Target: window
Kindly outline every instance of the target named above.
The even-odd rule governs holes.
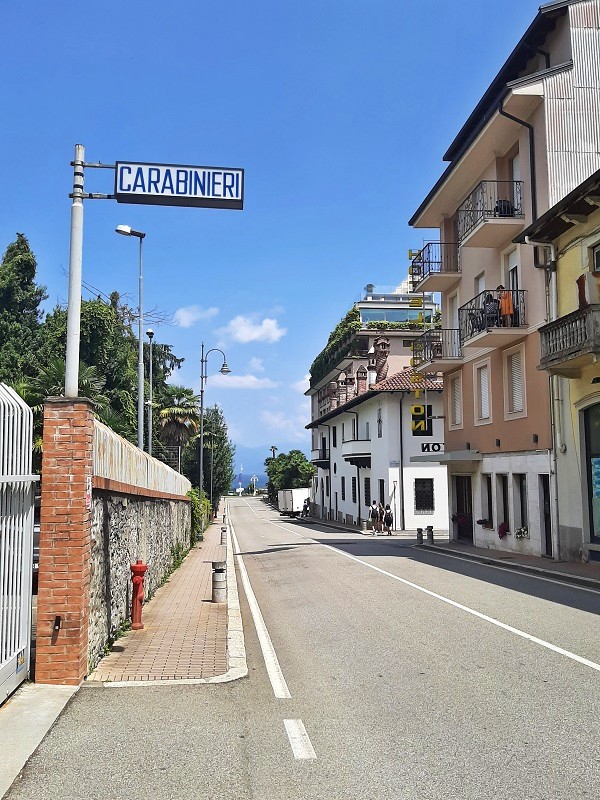
[[[379,502],[383,505],[385,505],[385,482],[382,478],[378,481],[379,487]]]
[[[380,406],[377,410],[377,420],[378,438],[382,438],[382,412]]]
[[[345,441],[345,423],[342,423],[342,441]]]
[[[498,494],[498,514],[499,522],[504,522],[508,528],[510,528],[509,515],[508,483],[508,477],[505,473],[497,476]]]
[[[333,447],[337,447],[337,427],[333,425],[332,430],[332,445]]]
[[[369,477],[364,477],[364,503],[367,507],[371,505],[371,482]]]
[[[521,418],[526,416],[525,381],[524,370],[524,358],[525,352],[523,343],[522,344],[503,353],[504,379],[504,395],[505,419]]]
[[[475,277],[474,282],[474,289],[475,297],[483,293],[485,289],[485,273],[481,273]]]
[[[526,481],[526,474],[513,474],[514,486],[514,494],[515,512],[514,516],[515,520],[515,529],[528,526],[527,500]]]
[[[482,518],[488,522],[490,526],[493,526],[493,513],[492,490],[492,478],[490,474],[482,474]]]
[[[342,476],[341,479],[341,497],[342,501],[345,501],[346,491],[346,481],[344,476]]]
[[[431,478],[415,478],[414,483],[415,513],[422,514],[430,514],[434,512],[434,480]]]
[[[330,479],[329,475],[327,475],[325,481],[325,492],[327,497],[329,497],[330,491]]]
[[[600,245],[598,245],[593,248],[592,253],[592,271],[600,273]]]
[[[365,424],[365,436],[366,440],[370,440],[370,423],[367,421]]]
[[[355,505],[357,501],[357,488],[356,477],[352,477],[351,479],[352,501]]]
[[[490,368],[489,359],[484,363],[481,362],[473,367],[474,398],[474,424],[489,424],[491,420],[490,372]]]
[[[462,426],[462,378],[460,374],[450,377],[449,407],[450,428],[458,428]]]
[[[353,441],[357,439],[357,419],[353,416],[352,423],[352,439]]]

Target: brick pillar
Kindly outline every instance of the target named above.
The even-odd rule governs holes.
[[[93,474],[93,451],[94,419],[92,403],[84,398],[47,398],[44,408],[40,535],[40,547],[35,680],[40,683],[79,685],[88,672],[88,634],[90,591],[91,515],[86,496]],[[53,630],[56,617],[60,617],[60,630]]]

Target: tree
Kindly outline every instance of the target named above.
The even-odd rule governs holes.
[[[166,446],[173,446],[184,447],[188,441],[198,430],[200,422],[198,405],[199,397],[193,393],[193,390],[181,386],[171,385],[165,387],[162,400],[163,407],[159,409],[158,415],[160,428],[159,438]]]
[[[274,501],[280,489],[301,488],[308,487],[315,472],[314,467],[300,450],[292,450],[287,454],[281,453],[275,458],[266,458],[265,463],[265,470],[269,479],[268,490],[270,499]]]
[[[26,237],[18,232],[16,241],[8,246],[0,264],[0,381],[9,384],[15,384],[22,379],[34,375],[38,364],[38,342],[42,313],[39,308],[40,304],[47,296],[44,287],[35,283],[37,264]]]
[[[220,406],[216,405],[205,409],[204,428],[204,452],[203,461],[204,473],[203,490],[205,496],[211,497],[211,476],[213,504],[216,508],[221,497],[229,492],[234,476],[234,463],[235,447],[228,436],[227,424]],[[198,485],[199,479],[199,450],[200,438],[197,434],[188,443],[184,452],[184,473],[193,484]]]

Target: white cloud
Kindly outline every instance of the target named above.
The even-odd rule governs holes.
[[[303,394],[309,387],[310,374],[306,374],[302,379],[291,384],[291,388],[298,393]]]
[[[310,421],[310,417],[306,415],[306,411],[302,408],[295,413],[290,414],[280,411],[263,410],[260,415],[261,420],[269,430],[275,433],[284,433],[286,441],[297,442],[302,442],[306,440],[309,435],[305,429],[305,425]]]
[[[255,357],[250,359],[249,368],[254,372],[264,372],[265,369],[263,359]]]
[[[176,310],[174,314],[174,320],[176,324],[183,328],[191,328],[197,321],[204,319],[209,319],[216,316],[219,312],[219,308],[213,307],[205,309],[197,305],[190,305],[192,306],[182,307]]]
[[[250,318],[242,315],[238,315],[229,322],[228,325],[218,331],[221,336],[234,342],[245,343],[256,341],[271,343],[275,343],[287,333],[287,329],[279,327],[277,320],[270,318],[265,318],[259,323],[255,322]]]
[[[209,377],[207,383],[211,387],[217,387],[223,389],[270,389],[275,388],[278,384],[268,378],[258,378],[254,375],[231,375],[233,374],[223,375],[219,373]]]

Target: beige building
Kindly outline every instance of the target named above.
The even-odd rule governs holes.
[[[551,376],[553,425],[558,495],[558,521],[560,556],[564,558],[600,559],[600,169],[543,215],[518,238],[548,244],[549,307],[547,324],[540,328],[540,367]]]
[[[539,329],[548,322],[548,286],[542,253],[526,243],[514,243],[523,230],[600,167],[600,0],[544,4],[443,157],[450,164],[409,221],[416,228],[439,229],[439,240],[425,245],[411,262],[413,290],[442,293],[442,330],[426,332],[414,345],[415,366],[421,373],[444,373],[446,463],[449,470],[449,504],[452,517],[451,535],[477,545],[559,557],[556,474],[551,424],[551,388],[547,372],[539,370]]]

